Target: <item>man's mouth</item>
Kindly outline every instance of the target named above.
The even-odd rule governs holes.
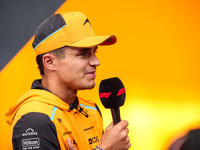
[[[91,78],[95,78],[96,76],[95,72],[97,71],[90,71],[85,74],[89,75]]]

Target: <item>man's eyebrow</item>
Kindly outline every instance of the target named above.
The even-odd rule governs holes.
[[[80,52],[85,52],[90,50],[90,48],[82,48],[81,47]]]
[[[80,52],[84,52],[89,51],[93,48],[82,48],[81,47]],[[97,45],[94,49],[94,51],[98,49]]]

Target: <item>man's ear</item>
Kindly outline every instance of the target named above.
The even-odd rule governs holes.
[[[52,70],[52,71],[57,69],[55,63],[55,56],[49,53],[45,53],[47,54],[44,54],[42,60],[43,58],[43,62],[44,68],[47,68],[48,70]]]

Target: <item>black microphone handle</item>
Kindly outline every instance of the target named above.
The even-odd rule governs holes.
[[[120,111],[119,107],[115,108],[111,108],[111,112],[114,124],[115,125],[121,121],[120,115]]]

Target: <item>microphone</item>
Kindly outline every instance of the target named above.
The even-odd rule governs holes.
[[[124,105],[125,99],[126,94],[124,86],[120,79],[117,77],[112,78],[106,79],[101,81],[99,88],[99,96],[101,101],[105,108],[110,108],[111,110],[112,117],[113,119],[114,125],[121,121],[120,114],[120,112],[119,107]]]

